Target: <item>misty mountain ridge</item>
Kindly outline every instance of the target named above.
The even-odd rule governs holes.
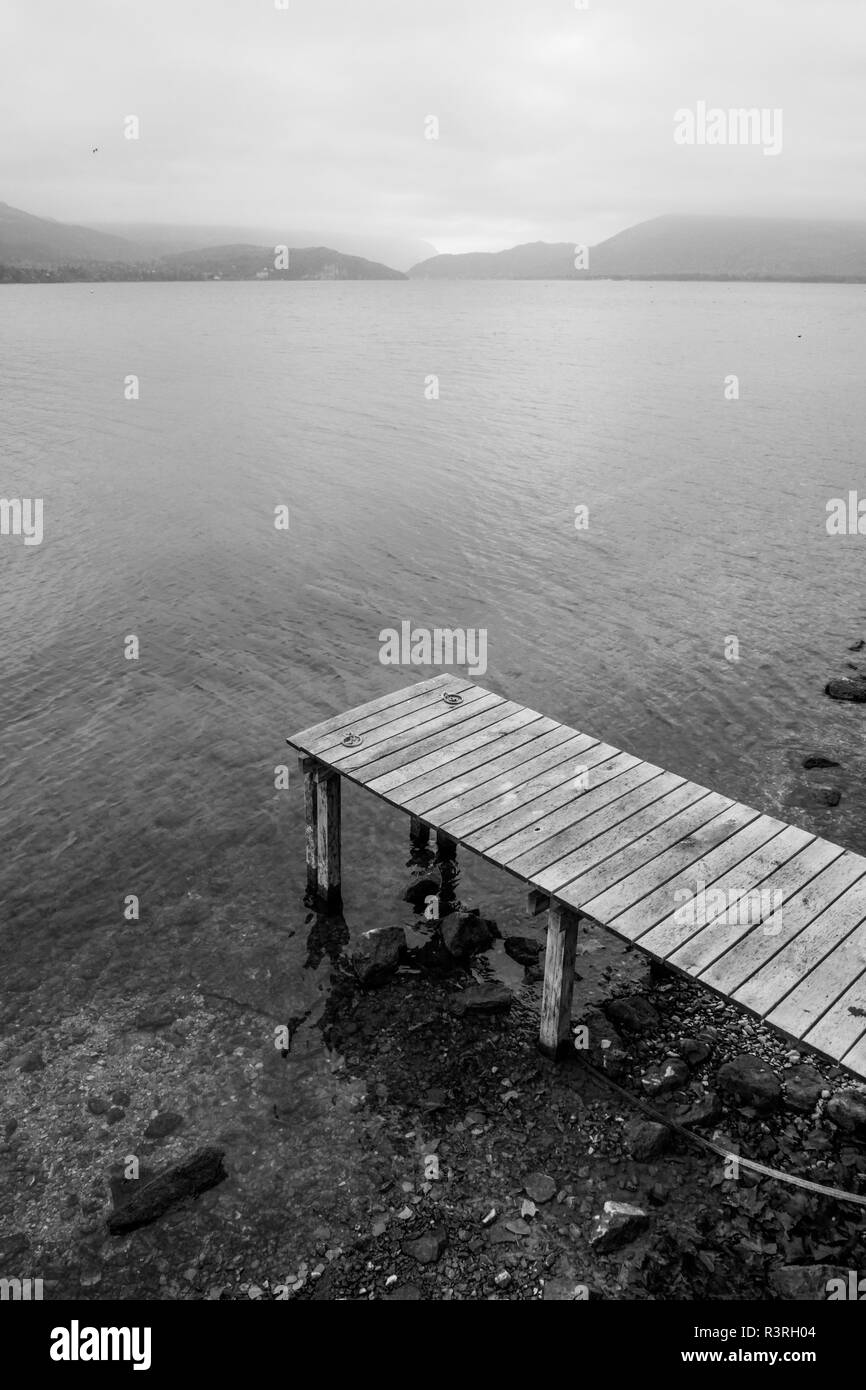
[[[590,279],[594,278],[782,280],[866,280],[866,222],[830,220],[667,214],[627,228],[588,250],[585,269],[576,269],[576,244],[535,242],[493,253],[436,256],[409,269],[410,278]]]

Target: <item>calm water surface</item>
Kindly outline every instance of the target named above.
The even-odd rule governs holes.
[[[276,954],[288,969],[287,995],[307,1002],[328,964],[304,936],[302,791],[283,739],[294,730],[435,671],[379,664],[379,630],[399,623],[488,629],[487,686],[701,782],[866,852],[864,708],[831,703],[821,692],[827,677],[845,672],[849,644],[866,632],[863,538],[826,535],[826,501],[864,483],[866,286],[407,282],[347,283],[6,286],[0,292],[4,495],[44,497],[45,542],[0,541],[2,701],[0,741],[0,907],[7,978],[20,990],[52,964],[75,989],[91,989],[134,931],[138,966],[176,984],[198,978],[203,965],[184,944],[184,921],[206,932],[224,967],[260,981]],[[346,920],[352,931],[400,919],[406,820],[353,789],[345,794]],[[508,876],[466,861],[463,881],[493,915],[518,917],[522,896]],[[839,758],[844,801],[833,811],[812,808],[801,757],[813,750]],[[139,895],[143,920],[124,926],[121,901]],[[291,762],[293,787],[275,791],[274,766]],[[290,505],[290,532],[274,530],[274,506]],[[141,660],[123,660],[124,637],[137,634]],[[124,400],[124,377],[139,376],[140,400]],[[589,505],[590,529],[574,530],[576,504]],[[726,375],[739,376],[740,400],[724,400]],[[424,399],[427,375],[439,376],[440,399]],[[740,662],[725,660],[725,638],[739,639]]]

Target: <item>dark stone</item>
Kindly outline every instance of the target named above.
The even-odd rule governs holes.
[[[826,1301],[828,1296],[828,1284],[832,1279],[841,1278],[848,1287],[848,1270],[829,1265],[812,1265],[804,1266],[792,1265],[781,1267],[770,1272],[770,1284],[778,1297],[785,1300],[812,1301]]]
[[[136,1029],[143,1031],[156,1031],[168,1027],[174,1022],[176,1015],[173,1010],[154,1006],[144,1010],[136,1016],[134,1025]]]
[[[29,1240],[23,1232],[15,1232],[4,1236],[0,1236],[0,1265],[7,1274],[10,1262],[23,1254],[29,1247]]]
[[[551,1200],[557,1190],[556,1182],[548,1175],[538,1172],[534,1172],[527,1177],[524,1182],[524,1190],[532,1201],[539,1205]]]
[[[179,1113],[169,1111],[160,1113],[149,1123],[144,1132],[147,1138],[164,1138],[177,1131],[184,1123],[183,1118]]]
[[[655,1122],[635,1119],[626,1126],[625,1137],[631,1157],[640,1162],[648,1161],[662,1154],[669,1147],[671,1136],[670,1131],[665,1125]]]
[[[866,678],[859,676],[854,678],[842,678],[830,680],[824,688],[825,693],[832,699],[859,703],[866,702]]]
[[[675,1117],[678,1123],[687,1129],[704,1127],[715,1123],[720,1117],[722,1113],[722,1103],[717,1093],[713,1091],[709,1091],[684,1110],[676,1113]]]
[[[122,1107],[127,1107],[131,1102],[131,1098],[130,1093],[122,1089],[118,1089],[112,1092],[111,1100],[114,1105]]]
[[[23,1055],[19,1063],[18,1068],[19,1072],[27,1074],[32,1073],[45,1068],[45,1063],[40,1050],[35,1047]]]
[[[106,1117],[108,1124],[112,1125],[117,1123],[125,1117],[125,1111],[120,1107],[114,1106],[109,1109]]]
[[[442,877],[437,871],[433,870],[420,874],[411,880],[404,891],[403,900],[409,902],[419,910],[423,910],[427,897],[441,895],[442,889]]]
[[[479,913],[463,913],[447,918],[441,928],[442,941],[449,953],[457,959],[466,959],[472,955],[488,950],[499,933],[496,924],[481,918]]]
[[[505,986],[491,982],[466,988],[454,996],[450,1006],[453,1013],[457,1016],[502,1013],[509,1011],[512,1003],[512,992]]]
[[[591,1009],[584,1014],[581,1024],[587,1031],[587,1059],[592,1066],[604,1072],[614,1080],[621,1078],[625,1073],[628,1062],[628,1052],[614,1027],[599,1010]],[[577,1046],[583,1035],[579,1034],[575,1038],[575,1045],[579,1056],[583,1055],[584,1049]]]
[[[859,639],[848,647],[848,651],[862,651],[866,645],[866,639]]]
[[[814,769],[818,768],[822,769],[839,767],[841,765],[836,761],[821,755],[814,754],[806,757],[803,761],[802,765],[805,770]]]
[[[99,1096],[90,1096],[86,1103],[88,1112],[96,1116],[107,1114],[110,1108],[109,1103]]]
[[[445,1232],[440,1229],[426,1233],[414,1240],[405,1242],[402,1247],[404,1254],[413,1258],[422,1265],[434,1264],[438,1261],[446,1244]]]
[[[861,1092],[851,1089],[840,1092],[832,1097],[827,1102],[825,1110],[826,1115],[837,1128],[859,1140],[866,1140],[866,1096]]]
[[[643,1210],[630,1204],[606,1200],[602,1214],[593,1217],[593,1226],[589,1237],[590,1243],[599,1253],[606,1253],[632,1241],[646,1229],[649,1223],[649,1218]]]
[[[711,1051],[710,1045],[702,1040],[694,1038],[683,1038],[674,1043],[674,1049],[692,1069],[696,1068],[709,1058]]]
[[[818,804],[833,807],[839,804],[841,800],[841,792],[834,788],[821,786],[812,788],[812,796],[814,801]]]
[[[604,1006],[604,1012],[614,1025],[626,1032],[637,1034],[643,1034],[656,1027],[660,1021],[658,1013],[650,1002],[641,996],[637,995],[611,1001]]]
[[[641,1084],[647,1096],[655,1096],[680,1088],[688,1082],[689,1072],[687,1065],[680,1057],[668,1056],[660,1063],[650,1067],[641,1078]]]
[[[374,985],[385,980],[397,970],[406,948],[406,936],[404,928],[399,926],[372,929],[362,934],[351,953],[352,966],[360,982],[365,985]]]
[[[750,1106],[759,1114],[768,1113],[778,1106],[781,1096],[781,1085],[774,1071],[763,1059],[749,1054],[741,1054],[720,1067],[716,1079],[720,1088],[743,1105]]]
[[[422,1295],[416,1286],[409,1284],[405,1284],[393,1289],[390,1293],[386,1294],[383,1301],[422,1301]]]
[[[800,1065],[788,1069],[782,1074],[785,1085],[784,1099],[788,1108],[800,1112],[812,1112],[820,1099],[822,1091],[825,1087],[824,1079],[812,1066]]]
[[[108,1230],[114,1234],[130,1231],[152,1222],[161,1216],[173,1205],[214,1187],[228,1176],[223,1165],[224,1151],[213,1147],[205,1147],[195,1152],[186,1159],[143,1183],[131,1182],[125,1186],[134,1189],[128,1199],[117,1205],[107,1221]]]
[[[504,947],[506,954],[520,964],[529,967],[537,965],[539,955],[544,948],[541,942],[525,936],[513,935],[505,938]]]

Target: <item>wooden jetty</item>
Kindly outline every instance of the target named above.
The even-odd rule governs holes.
[[[300,753],[305,785],[308,883],[320,898],[333,903],[340,897],[340,779],[346,777],[411,815],[413,838],[423,841],[434,829],[443,856],[461,845],[521,879],[549,910],[540,1045],[551,1056],[570,1042],[574,961],[580,920],[600,925],[782,1031],[788,1037],[866,1079],[866,858],[695,783],[459,677],[441,675],[390,693],[302,731],[286,741]]]

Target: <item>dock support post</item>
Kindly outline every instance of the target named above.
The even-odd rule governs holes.
[[[419,818],[414,815],[410,817],[410,841],[413,847],[419,848],[423,848],[429,843],[430,829],[429,825],[424,825]]]
[[[437,852],[437,858],[441,860],[455,860],[457,847],[456,842],[441,830],[437,830],[436,834]]]
[[[318,891],[317,803],[316,764],[312,758],[303,758],[299,760],[304,779],[305,831],[307,895],[314,897]]]
[[[318,764],[315,773],[316,800],[317,882],[318,895],[328,907],[337,905],[341,897],[341,821],[340,774]]]
[[[539,1043],[540,1048],[545,1055],[555,1059],[564,1053],[570,1041],[571,1006],[573,990],[579,914],[552,900],[548,912],[548,928]]]

